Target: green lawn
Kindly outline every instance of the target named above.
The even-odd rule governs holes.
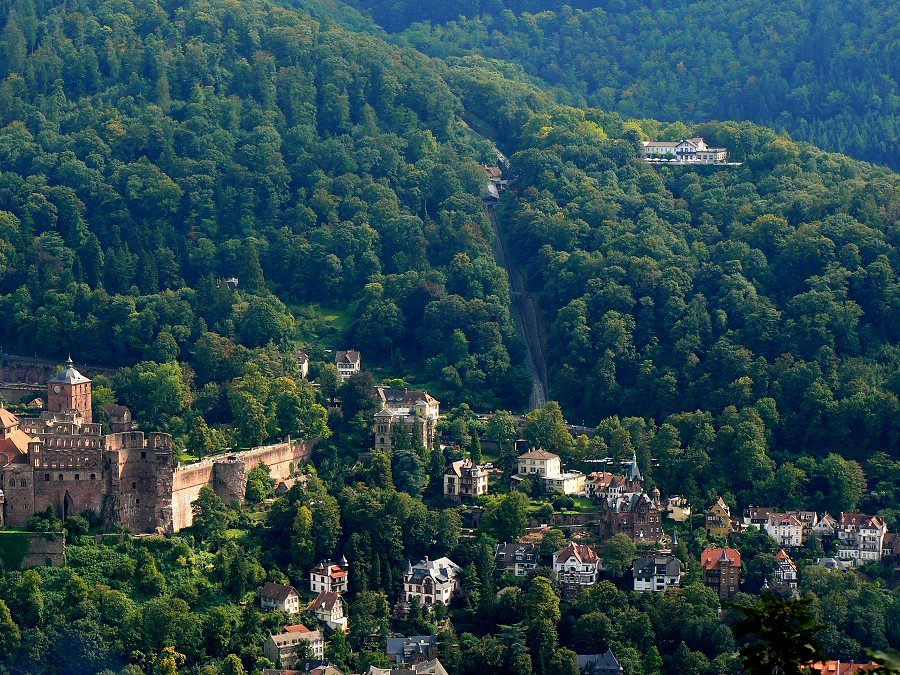
[[[317,303],[291,304],[289,307],[299,321],[302,336],[304,340],[315,342],[325,338],[326,343],[329,336],[338,339],[346,332],[352,320],[346,309],[342,307],[328,306]]]

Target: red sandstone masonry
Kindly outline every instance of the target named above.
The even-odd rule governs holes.
[[[305,442],[278,443],[224,456],[206,459],[194,464],[176,467],[172,487],[172,532],[191,526],[193,517],[191,503],[196,500],[202,487],[209,486],[227,503],[235,501],[242,502],[248,472],[263,463],[269,466],[273,478],[280,480],[288,477],[291,465],[295,466],[310,458],[315,444],[314,440]]]

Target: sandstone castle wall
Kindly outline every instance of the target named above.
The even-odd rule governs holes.
[[[191,505],[197,498],[202,487],[209,486],[227,503],[242,502],[246,486],[246,474],[264,462],[269,467],[273,478],[279,481],[288,477],[292,466],[296,466],[310,457],[314,446],[312,441],[297,442],[291,441],[252,449],[224,457],[210,458],[194,464],[177,467],[174,472],[171,492],[172,532],[191,526],[193,518]]]

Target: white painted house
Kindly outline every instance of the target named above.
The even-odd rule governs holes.
[[[792,513],[771,513],[764,527],[765,531],[783,547],[800,547],[803,543],[803,523]]]
[[[877,516],[869,516],[861,514],[842,513],[837,531],[839,545],[838,556],[841,560],[851,561],[854,566],[862,565],[869,562],[880,562],[882,556],[884,539],[887,532],[887,527],[883,519]]]
[[[407,602],[418,599],[420,605],[429,607],[438,603],[449,605],[452,596],[459,588],[461,568],[447,557],[442,557],[432,561],[426,556],[423,560],[415,565],[409,564],[404,577],[404,587],[403,600]]]
[[[596,583],[601,560],[590,546],[572,542],[562,550],[555,553],[553,563],[554,571],[561,586],[570,591],[578,591],[594,585]]]
[[[328,626],[333,631],[344,633],[348,632],[348,620],[344,613],[344,607],[342,598],[340,594],[335,592],[323,591],[317,597],[306,609],[313,613],[317,618]]]
[[[646,161],[674,161],[680,163],[691,163],[710,164],[727,162],[728,150],[724,148],[710,148],[703,138],[695,137],[678,141],[643,141],[642,156]]]
[[[633,590],[640,592],[648,591],[653,592],[664,592],[669,588],[680,584],[682,570],[681,561],[673,555],[642,558],[635,560],[633,568]]]
[[[338,350],[336,353],[336,365],[342,380],[347,380],[353,375],[361,371],[361,355],[359,351],[353,350]]]
[[[288,614],[296,614],[300,612],[300,594],[293,586],[267,582],[264,585],[260,593],[260,600],[261,608],[265,611],[282,611]]]

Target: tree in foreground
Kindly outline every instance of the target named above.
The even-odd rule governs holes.
[[[748,606],[734,603],[725,603],[743,615],[733,627],[734,637],[745,641],[739,652],[747,675],[770,675],[775,672],[784,675],[803,675],[810,673],[809,664],[824,659],[824,651],[815,638],[815,633],[825,627],[815,621],[810,610],[812,598],[784,601],[772,593],[765,593],[755,605]]]
[[[197,538],[204,542],[217,539],[223,535],[228,523],[228,514],[227,507],[218,495],[208,486],[204,486],[200,490],[197,500],[192,503],[193,519],[193,528]]]

